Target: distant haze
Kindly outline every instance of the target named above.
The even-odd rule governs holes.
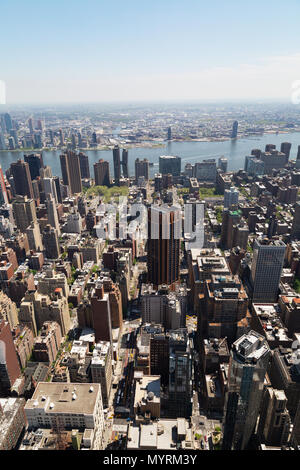
[[[0,38],[1,51],[0,80],[5,80],[7,104],[18,103],[96,102],[181,100],[282,99],[291,101],[293,83],[300,79],[300,55],[298,35],[299,28],[300,4],[299,0],[273,1],[265,0],[248,2],[213,0],[209,2],[198,0],[145,0],[113,1],[88,0],[84,2],[77,0],[63,1],[12,0],[1,4],[1,17],[6,19],[1,23]]]

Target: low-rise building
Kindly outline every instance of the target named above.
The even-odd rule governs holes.
[[[154,376],[149,375],[145,376],[140,372],[136,374],[135,386],[134,409],[136,420],[141,421],[148,421],[154,418],[160,418],[160,410],[161,406],[160,399],[160,375]]]
[[[92,430],[92,448],[96,450],[101,448],[101,443],[104,426],[104,417],[100,384],[86,384],[70,383],[70,384],[47,382],[40,382],[37,387],[31,399],[27,401],[25,408],[25,412],[29,428],[56,428],[58,422],[61,428],[68,430],[76,429],[87,430]]]
[[[140,426],[134,425],[129,426],[128,434],[127,449],[130,450],[171,450],[182,449],[191,450],[194,448],[191,429],[188,421],[182,418],[176,419],[161,419],[157,422],[146,424],[141,424]]]

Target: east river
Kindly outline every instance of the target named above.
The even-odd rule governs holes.
[[[176,155],[182,158],[182,171],[186,163],[194,163],[198,161],[202,161],[207,158],[218,158],[222,155],[228,159],[228,170],[234,170],[243,169],[245,156],[250,154],[252,149],[257,148],[264,150],[266,144],[275,144],[276,148],[280,150],[280,146],[282,142],[290,142],[292,145],[290,159],[295,159],[297,154],[298,145],[300,145],[300,132],[290,132],[292,133],[273,134],[269,134],[219,142],[165,142],[163,147],[146,148],[140,147],[130,148],[128,152],[129,168],[130,176],[134,176],[134,163],[136,158],[146,158],[154,165],[150,167],[150,175],[151,177],[158,172],[158,161],[160,155]],[[112,150],[88,150],[83,152],[89,156],[89,161],[92,178],[93,176],[93,164],[101,158],[110,162],[110,167],[111,175],[113,178],[113,169]],[[53,174],[61,176],[60,160],[58,156],[62,153],[61,149],[56,151],[43,151],[43,160],[45,165],[51,166]],[[3,171],[7,170],[12,162],[19,158],[23,158],[24,152],[22,151],[15,152],[5,151],[0,151],[0,161]]]

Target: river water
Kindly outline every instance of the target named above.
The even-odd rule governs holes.
[[[224,155],[228,160],[228,170],[233,170],[243,169],[245,156],[250,154],[252,149],[257,148],[264,150],[266,144],[275,144],[276,148],[280,150],[280,146],[282,142],[290,142],[292,145],[290,159],[295,159],[297,154],[298,145],[300,145],[300,133],[297,132],[278,134],[265,134],[260,136],[256,136],[221,142],[165,142],[164,147],[150,148],[139,148],[137,147],[129,149],[128,160],[130,176],[134,176],[134,163],[136,158],[146,158],[155,165],[149,169],[151,178],[158,170],[158,160],[160,155],[177,155],[181,157],[182,161],[182,171],[187,162],[192,163],[208,158],[218,158]],[[88,150],[84,152],[89,156],[89,161],[92,178],[93,176],[93,164],[101,158],[110,162],[110,167],[111,177],[113,177],[113,159],[112,150]],[[61,176],[60,160],[59,157],[62,151],[44,151],[43,156],[44,164],[51,166],[53,174]],[[24,152],[18,152],[2,151],[0,154],[0,163],[4,172],[8,169],[11,163],[15,161],[19,158],[23,158]]]

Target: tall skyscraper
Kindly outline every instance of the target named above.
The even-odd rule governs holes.
[[[6,150],[7,148],[6,141],[5,143],[5,138],[0,129],[0,150]]]
[[[45,254],[48,259],[56,259],[58,258],[60,254],[60,250],[58,236],[57,230],[49,225],[47,225],[44,230],[43,235],[43,243],[45,250]]]
[[[296,202],[295,207],[295,211],[292,225],[291,236],[292,239],[296,239],[300,240],[300,202]]]
[[[62,203],[62,197],[60,185],[60,181],[58,176],[54,176],[56,177],[53,177],[53,181],[54,181],[56,187],[57,201],[58,203]]]
[[[265,166],[263,161],[258,158],[254,154],[252,155],[246,156],[245,159],[244,169],[248,174],[252,176],[256,176],[263,175],[264,173],[264,168]]]
[[[146,159],[140,160],[138,157],[135,161],[135,177],[136,183],[138,180],[140,176],[141,178],[141,176],[145,178],[145,180],[149,180],[149,161]]]
[[[239,191],[234,187],[229,188],[231,189],[226,189],[224,192],[224,209],[231,208],[231,206],[239,204],[238,203],[239,195]]]
[[[109,162],[102,159],[98,160],[100,161],[94,164],[94,169],[95,185],[98,186],[110,186],[110,179]]]
[[[64,138],[62,129],[59,129],[59,131],[60,145],[63,146],[64,144]]]
[[[16,129],[11,129],[10,132],[11,137],[12,137],[14,142],[15,148],[19,148],[18,134]]]
[[[128,178],[129,177],[128,164],[128,151],[127,149],[123,149],[122,154],[122,162],[123,176],[124,178]]]
[[[13,138],[11,137],[9,137],[8,140],[9,150],[15,150],[16,146],[15,148],[15,142]]]
[[[218,160],[218,168],[223,172],[227,172],[227,168],[228,162],[227,158],[223,157],[220,157]]]
[[[270,240],[276,233],[278,225],[278,223],[277,219],[275,215],[272,215],[269,220],[267,235]]]
[[[0,131],[5,134],[6,130],[6,128],[4,118],[4,114],[1,114],[0,117]]]
[[[180,176],[181,170],[181,158],[177,156],[160,156],[159,159],[159,171],[162,175],[171,174],[174,176]]]
[[[48,221],[51,226],[52,227],[56,229],[58,236],[60,235],[60,227],[59,223],[58,216],[55,199],[54,198],[52,194],[48,194],[47,196],[46,203],[48,219]]]
[[[31,118],[29,118],[28,121],[29,131],[32,136],[34,133],[33,123],[33,119]]]
[[[167,140],[172,140],[172,132],[171,127],[168,127],[167,134]]]
[[[217,170],[216,160],[214,159],[206,159],[201,162],[197,162],[195,163],[194,174],[198,181],[210,181],[215,183],[216,182]]]
[[[160,206],[156,206],[148,209],[148,239],[147,246],[148,253],[147,257],[148,277],[148,281],[156,286],[163,284],[171,285],[179,280],[180,276],[179,264],[180,244],[180,240],[182,233],[182,228],[181,213],[180,209],[176,207]]]
[[[42,131],[43,131],[43,121],[40,119],[37,120],[37,125],[36,129]]]
[[[68,186],[69,184],[70,179],[68,163],[67,155],[66,154],[62,154],[61,156],[60,154],[60,160],[62,176],[63,181],[64,185]]]
[[[52,170],[50,166],[48,165],[45,166],[40,169],[40,176],[42,179],[47,178],[51,178],[53,177],[52,172]]]
[[[30,224],[32,222],[36,223],[37,221],[35,202],[34,199],[28,199],[27,196],[21,197],[23,196],[19,196],[13,201],[12,205],[15,222],[17,227],[21,232],[25,232],[25,231]]]
[[[223,450],[246,450],[256,425],[260,408],[264,387],[264,381],[270,355],[270,349],[265,338],[254,331],[250,331],[233,343],[229,365],[228,382],[228,390],[226,394],[223,445]]]
[[[253,253],[253,257],[251,269],[251,279],[250,279],[253,291],[252,294],[252,298],[253,302],[263,302],[272,303],[277,301],[280,279],[284,262],[286,246],[281,240],[256,239],[254,244]]]
[[[191,414],[191,352],[189,342],[187,329],[170,330],[169,334],[169,373],[168,396],[168,415],[174,418],[182,417],[189,418]]]
[[[24,155],[24,159],[28,164],[31,177],[32,180],[36,179],[40,174],[40,169],[44,167],[43,161],[42,154],[33,154],[29,155]]]
[[[98,282],[93,290],[91,294],[91,304],[92,318],[93,328],[95,331],[95,338],[96,342],[101,341],[109,341],[112,345],[112,333],[111,314],[110,309],[109,294],[104,291],[104,287],[102,283]]]
[[[269,152],[273,150],[276,150],[276,145],[274,144],[266,144],[265,148],[265,152]]]
[[[92,141],[91,146],[96,147],[97,147],[97,136],[96,132],[93,132],[92,135]]]
[[[16,352],[14,345],[13,339],[9,324],[9,323],[0,318],[0,396],[7,396],[11,388],[21,373]]]
[[[60,158],[63,181],[65,185],[69,186],[70,190],[72,194],[81,193],[82,191],[81,173],[79,156],[75,152],[67,151],[66,154],[61,155]]]
[[[27,227],[26,232],[27,237],[30,250],[36,251],[40,252],[43,251],[43,247],[42,240],[39,223],[37,222],[31,222],[31,224]]]
[[[299,144],[298,148],[296,160],[296,169],[300,169],[300,146]]]
[[[241,219],[241,211],[235,210],[224,209],[222,216],[222,222],[220,242],[220,246],[225,249],[231,249],[234,245],[234,227],[240,223]]]
[[[57,192],[56,188],[56,184],[54,178],[47,178],[47,177],[42,179],[44,192],[47,200],[48,195],[52,195],[56,203],[58,203]]]
[[[233,124],[231,138],[235,139],[237,137],[238,129],[238,121],[234,121]]]
[[[50,144],[53,145],[54,145],[54,134],[52,129],[49,130],[49,134]]]
[[[115,182],[118,186],[121,176],[121,169],[120,154],[120,150],[118,146],[116,145],[113,150],[113,154],[114,172],[114,176]]]
[[[4,120],[7,133],[9,133],[11,129],[13,129],[12,121],[11,117],[9,113],[5,113],[4,116]]]
[[[88,155],[86,155],[80,152],[79,155],[79,159],[81,175],[81,178],[85,179],[89,179],[90,177],[89,160]]]
[[[69,169],[70,181],[70,187],[71,191],[73,194],[80,193],[82,192],[82,188],[81,175],[80,167],[79,156],[74,153],[68,152],[67,156],[68,156]]]
[[[28,163],[20,159],[16,162],[13,162],[10,167],[14,182],[16,195],[26,195],[30,198],[34,198],[33,190],[32,185],[29,167]]]
[[[81,149],[83,145],[82,144],[82,136],[80,132],[77,134],[78,140],[78,145],[79,149]]]
[[[75,134],[72,133],[71,136],[71,146],[74,151],[76,148],[76,138]]]
[[[281,144],[281,148],[280,151],[286,155],[286,162],[288,162],[290,155],[291,146],[292,144],[288,142],[284,142]]]
[[[1,165],[0,166],[0,206],[3,204],[7,204],[8,202],[8,197],[6,188],[5,183],[4,177]]]

